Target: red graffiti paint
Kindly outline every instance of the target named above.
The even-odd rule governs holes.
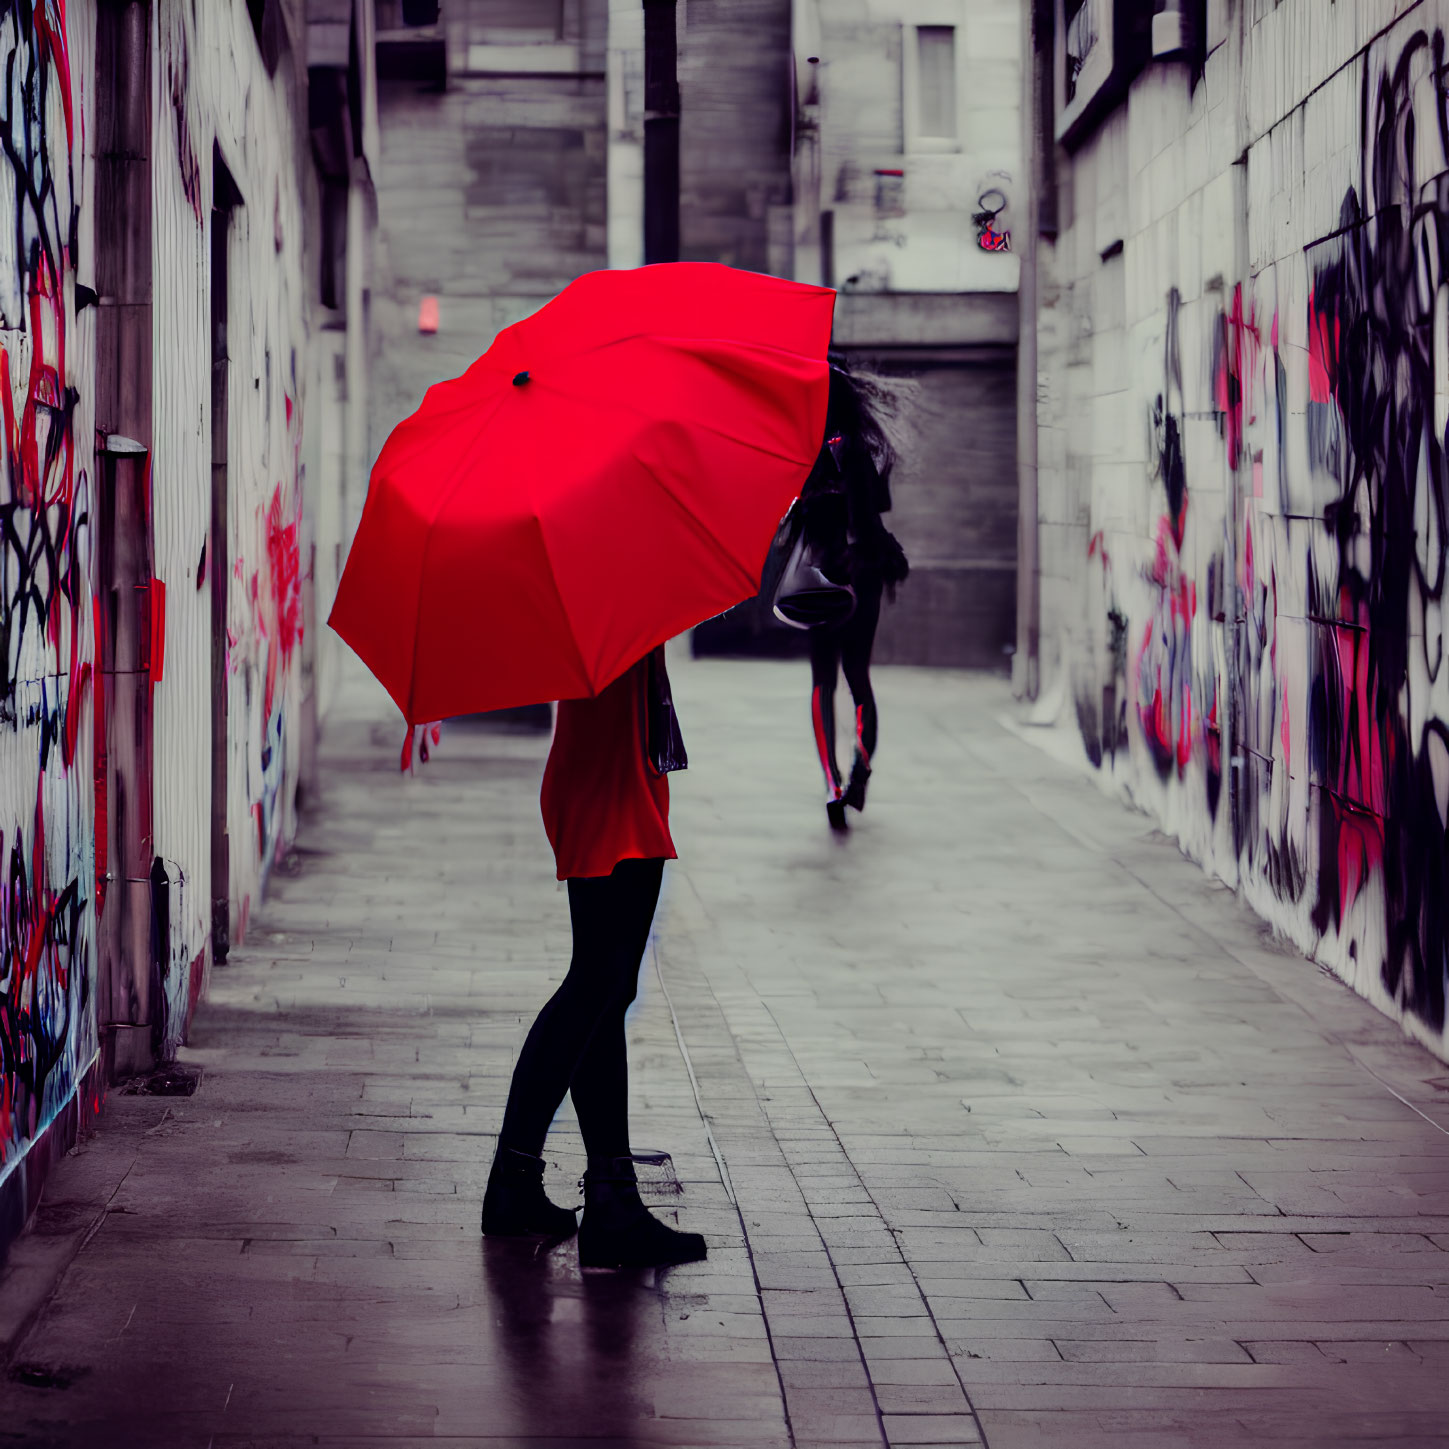
[[[274,492],[268,513],[267,545],[271,579],[271,601],[275,611],[275,638],[285,662],[289,661],[301,635],[300,564],[297,520],[283,522],[283,502],[281,485]]]
[[[63,762],[67,771],[73,762],[83,703],[88,695],[92,669],[89,661],[81,663],[68,691],[66,705]]]
[[[1157,591],[1153,613],[1142,632],[1136,664],[1136,684],[1139,724],[1156,768],[1164,778],[1175,769],[1180,780],[1185,775],[1197,734],[1193,689],[1191,633],[1197,610],[1196,585],[1181,569],[1169,519],[1163,518],[1159,522],[1154,560],[1148,576]]]
[[[97,667],[94,673],[93,778],[96,876],[95,885],[98,919],[104,908],[108,867],[108,768],[105,696],[105,675],[102,668]],[[92,602],[93,630],[93,646],[99,667],[103,636],[102,607],[99,597]]]
[[[1314,300],[1310,296],[1308,322],[1309,399],[1315,403],[1328,403],[1333,399],[1336,387],[1340,336],[1340,322],[1337,316],[1329,317],[1318,313]]]
[[[300,575],[299,526],[296,518],[284,520],[282,487],[279,483],[274,491],[267,515],[268,590],[266,628],[273,645],[267,655],[265,682],[265,718],[271,720],[278,676],[289,664],[302,633]],[[254,601],[260,602],[260,584],[255,574],[250,582]]]
[[[183,1033],[188,1031],[201,996],[205,978],[206,953],[204,949],[194,956],[189,965],[186,1016]]]
[[[164,675],[166,636],[166,584],[158,578],[153,578],[149,583],[150,631],[149,644],[150,678],[152,685],[161,684]]]
[[[1213,372],[1215,405],[1227,450],[1229,466],[1236,469],[1240,460],[1246,422],[1251,422],[1249,388],[1261,340],[1254,307],[1245,313],[1241,285],[1235,287],[1231,304],[1222,316],[1216,341]]]

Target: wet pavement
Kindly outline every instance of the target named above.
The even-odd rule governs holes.
[[[37,1236],[17,1252],[11,1275],[43,1261],[45,1245],[85,1240],[49,1305],[17,1344],[0,1395],[0,1437],[35,1445],[699,1445],[1284,1446],[1449,1444],[1449,1072],[1347,991],[1262,935],[1255,920],[1132,814],[1001,722],[1011,702],[996,678],[882,669],[882,743],[869,811],[845,840],[828,834],[813,762],[804,665],[679,661],[674,679],[693,764],[674,786],[677,844],[631,1036],[637,1145],[672,1151],[675,1173],[650,1187],[656,1207],[709,1237],[710,1260],[657,1274],[580,1273],[573,1250],[481,1241],[476,1219],[506,1082],[529,1018],[567,964],[567,915],[536,810],[545,736],[457,725],[416,779],[398,777],[396,713],[353,674],[324,742],[324,796],[234,963],[217,972],[184,1062],[203,1073],[192,1097],[112,1096],[96,1137],[53,1176]],[[583,1159],[567,1107],[549,1145],[551,1190],[569,1202]]]

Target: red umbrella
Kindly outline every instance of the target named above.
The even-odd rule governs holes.
[[[373,469],[368,497],[329,622],[368,665],[412,723],[527,703],[594,695],[657,644],[755,594],[771,538],[814,463],[824,430],[834,292],[713,264],[679,263],[587,274],[529,318],[505,330],[463,376],[431,387],[418,411],[393,430]]]

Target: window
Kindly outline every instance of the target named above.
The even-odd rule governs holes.
[[[1070,151],[1080,145],[1107,113],[1120,103],[1133,77],[1151,60],[1154,7],[1141,0],[1055,0],[1054,51],[1056,136]]]
[[[918,91],[918,133],[921,138],[955,140],[958,136],[956,86],[955,26],[918,26],[917,31]]]
[[[1066,0],[1064,11],[1066,26],[1064,86],[1066,102],[1070,103],[1076,99],[1079,77],[1098,41],[1099,31],[1099,7],[1095,0]]]

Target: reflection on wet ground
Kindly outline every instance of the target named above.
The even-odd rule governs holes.
[[[491,1319],[499,1327],[498,1346],[511,1375],[516,1401],[527,1410],[517,1432],[535,1435],[570,1435],[586,1424],[592,1437],[632,1439],[641,1419],[652,1414],[650,1382],[664,1347],[661,1302],[653,1271],[607,1272],[581,1270],[570,1244],[550,1251],[525,1241],[483,1240],[483,1276]]]

